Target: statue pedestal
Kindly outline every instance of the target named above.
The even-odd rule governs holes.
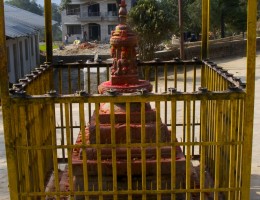
[[[114,84],[113,85],[111,81],[104,82],[99,85],[98,88],[99,93],[102,94],[106,92],[106,91],[113,90],[116,92],[121,93],[132,93],[136,92],[140,90],[144,90],[148,92],[152,91],[152,86],[149,81],[141,80],[139,80],[135,82],[129,83],[129,81],[125,81],[125,82],[116,78],[114,82],[119,82],[124,84],[117,84],[119,85]]]
[[[113,162],[112,149],[115,149],[115,156],[114,161],[116,166],[117,186],[119,191],[124,190],[128,191],[128,178],[127,174],[129,170],[127,166],[129,159],[131,163],[131,172],[132,190],[142,190],[142,176],[145,175],[146,179],[147,190],[156,190],[157,180],[157,167],[158,163],[157,156],[158,151],[160,152],[161,182],[161,189],[170,189],[171,185],[172,177],[175,177],[176,188],[185,187],[186,167],[186,161],[181,149],[179,146],[168,146],[156,147],[156,111],[150,107],[150,103],[146,103],[145,108],[145,142],[146,146],[142,148],[141,137],[141,103],[132,103],[130,106],[130,137],[131,147],[127,148],[126,121],[126,112],[125,104],[115,104],[114,108],[115,118],[115,143],[117,147],[113,148],[109,147],[111,143],[110,103],[105,103],[100,105],[99,113],[99,127],[100,133],[99,142],[103,147],[98,149],[91,147],[83,149],[74,149],[72,158],[73,174],[75,177],[75,190],[84,191],[83,158],[83,151],[85,151],[87,160],[86,166],[88,174],[89,188],[90,191],[98,191],[98,176],[102,176],[102,190],[107,191],[113,190]],[[97,142],[95,113],[91,117],[90,122],[85,131],[86,144],[96,144]],[[161,138],[159,138],[160,143],[166,143],[171,141],[171,134],[166,125],[161,122],[160,125]],[[75,144],[82,144],[82,133],[80,133]],[[127,195],[119,195],[117,199],[127,199]],[[177,173],[171,174],[172,162]],[[98,161],[101,166],[101,174],[98,174]],[[170,199],[171,194],[163,195],[164,199]],[[172,152],[175,151],[175,162],[172,161]],[[142,152],[145,152],[145,164],[142,160]],[[127,158],[127,152],[130,148],[131,158]],[[107,195],[103,199],[113,199],[113,196]],[[143,195],[134,195],[136,199],[141,199]],[[150,195],[146,196],[152,199],[156,199],[156,196]],[[144,172],[142,168],[144,164],[146,167]],[[84,196],[75,199],[84,199]],[[184,194],[176,194],[180,196]],[[98,160],[98,153],[100,157]]]

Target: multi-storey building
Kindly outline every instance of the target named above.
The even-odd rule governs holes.
[[[117,0],[71,0],[71,3],[67,7],[62,13],[62,34],[64,39],[67,34],[69,42],[73,42],[77,38],[81,40],[92,41],[96,40],[104,42],[108,42],[110,37],[111,32],[115,27],[118,23],[118,8],[116,4]],[[128,12],[137,0],[126,0],[127,6]]]

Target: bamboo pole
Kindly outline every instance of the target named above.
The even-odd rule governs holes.
[[[247,82],[246,91],[247,93],[245,103],[245,116],[244,137],[243,159],[242,190],[242,199],[250,199],[250,182],[251,166],[252,154],[252,149],[253,129],[254,107],[255,80],[255,67],[256,63],[255,59],[256,55],[256,34],[257,4],[257,0],[248,0],[247,19],[247,67],[246,84]]]
[[[14,141],[12,137],[11,124],[11,111],[10,113],[11,107],[9,93],[9,83],[7,65],[6,39],[5,32],[5,28],[4,5],[4,1],[0,0],[0,73],[1,75],[0,82],[1,100],[3,117],[4,131],[5,142],[6,150],[6,156],[8,173],[9,185],[10,199],[14,200],[18,199],[18,176],[17,161],[16,152],[14,147],[15,145]]]
[[[45,32],[46,50],[46,62],[52,62],[52,55],[53,57],[52,50],[52,11],[51,0],[44,0],[44,7],[45,25]]]

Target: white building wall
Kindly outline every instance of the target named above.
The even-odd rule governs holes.
[[[87,38],[88,36],[88,24],[91,23],[95,23],[100,25],[100,32],[101,30],[100,37],[101,41],[105,42],[109,41],[110,35],[109,33],[108,35],[108,25],[117,25],[118,23],[118,18],[116,17],[106,17],[96,18],[96,21],[93,21],[93,18],[88,20],[80,20],[79,16],[77,15],[66,15],[66,10],[62,10],[62,37],[64,42],[65,35],[67,34],[67,25],[75,25],[80,24],[82,28],[82,34],[83,34],[85,30],[87,33]],[[107,13],[107,5],[110,3],[115,3],[115,1],[113,0],[106,0],[108,1],[98,0],[100,1],[95,1],[95,2],[100,4],[100,11],[103,16]],[[86,15],[88,8],[85,4],[91,0],[80,1],[78,0],[72,0],[70,4],[80,4],[80,8],[81,14],[83,11]],[[74,41],[77,37],[82,38],[82,35],[77,34],[78,35],[73,35],[69,37],[69,41],[70,43]],[[128,12],[131,8],[132,3],[132,0],[126,0],[127,8]]]
[[[82,25],[82,23],[78,20],[79,16],[77,15],[66,15],[66,10],[63,10],[62,13],[62,39],[64,43],[65,41],[65,35],[67,35],[67,25]],[[76,38],[77,40],[77,37],[81,38],[82,37],[81,34],[74,34],[76,35],[71,35],[68,39],[69,43],[72,43]]]
[[[8,50],[8,54],[9,76],[9,81],[12,83],[16,83],[19,79],[24,77],[25,75],[30,73],[33,69],[39,65],[39,53],[38,38],[38,34],[34,34],[36,35],[31,35],[27,37],[22,37],[11,39],[6,40],[6,45]]]

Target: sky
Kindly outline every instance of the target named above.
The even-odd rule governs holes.
[[[44,1],[45,0],[38,0],[36,1],[39,5],[40,3],[43,7]],[[55,3],[59,5],[61,0],[51,0],[52,3]]]

